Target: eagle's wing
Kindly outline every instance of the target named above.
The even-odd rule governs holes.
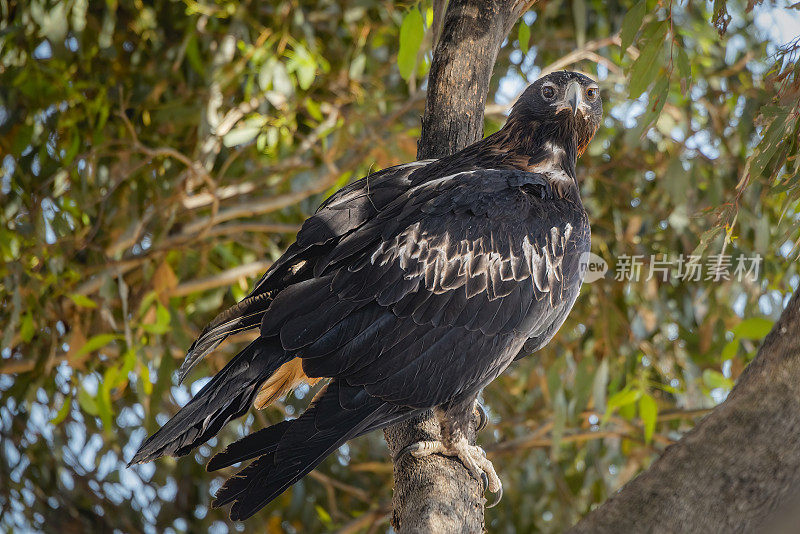
[[[336,240],[358,228],[375,216],[386,204],[407,190],[410,184],[409,177],[413,172],[428,164],[432,160],[424,160],[387,168],[351,183],[330,196],[320,207],[315,215],[306,220],[295,241],[258,281],[248,296],[234,306],[221,313],[207,325],[190,348],[178,372],[179,382],[183,381],[194,366],[213,350],[229,335],[256,327],[261,323],[261,317],[278,292],[289,285],[308,279],[312,274],[310,267],[314,259],[333,246]]]
[[[415,162],[386,169],[357,181],[334,194],[303,226],[296,241],[265,274],[246,298],[217,316],[203,331],[190,348],[179,372],[179,381],[183,380],[192,368],[207,354],[214,350],[228,335],[260,326],[276,295],[301,291],[314,281],[314,268],[318,260],[333,250],[343,238],[369,222],[391,202],[410,188],[409,176],[428,162]],[[253,403],[263,406],[306,378],[293,356],[286,353],[277,337],[269,338],[259,337],[227,363],[177,414],[141,445],[131,462],[148,461],[167,454],[183,455],[218,432],[227,422],[245,413]],[[313,307],[320,294],[303,296],[303,305]],[[297,311],[294,302],[290,309]]]

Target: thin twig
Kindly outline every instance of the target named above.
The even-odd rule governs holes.
[[[229,285],[241,278],[251,276],[262,273],[268,269],[271,265],[270,261],[260,260],[238,266],[221,272],[215,275],[182,283],[177,286],[168,292],[168,296],[172,297],[181,296]]]
[[[371,525],[375,522],[381,524],[389,520],[390,516],[390,503],[382,503],[379,507],[374,510],[365,513],[354,519],[340,528],[339,530],[335,531],[335,534],[353,534],[362,530],[362,529]]]

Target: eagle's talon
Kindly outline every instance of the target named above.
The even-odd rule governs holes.
[[[410,454],[416,450],[417,443],[413,443],[399,450],[395,455],[393,459],[395,462],[404,456]]]
[[[440,441],[419,441],[408,445],[399,451],[394,457],[395,461],[404,456],[409,454],[416,458],[420,458],[438,452],[444,448]]]
[[[488,416],[485,410],[481,404],[476,402],[475,405],[475,410],[477,413],[478,421],[476,424],[476,432],[480,432],[482,430],[487,426],[488,422]]]
[[[489,507],[495,506],[500,500],[502,496],[502,484],[491,462],[482,448],[474,445],[469,445],[465,438],[446,445],[440,441],[421,441],[410,444],[399,451],[395,456],[395,461],[408,453],[417,459],[437,453],[447,456],[453,456],[457,457],[474,478],[482,483],[483,492],[488,491],[497,495]]]
[[[492,508],[497,505],[501,501],[503,494],[503,490],[502,485],[499,485],[499,490],[495,493],[495,497],[491,503],[487,503],[484,508]]]

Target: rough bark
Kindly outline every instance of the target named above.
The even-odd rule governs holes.
[[[518,17],[532,4],[534,0],[450,0],[445,12],[441,33],[438,37],[428,78],[425,113],[423,119],[417,154],[418,159],[439,158],[453,153],[480,139],[483,131],[483,116],[490,79],[500,46]],[[435,11],[441,12],[442,0],[438,0]]]
[[[728,398],[677,443],[669,447],[649,469],[630,482],[604,504],[589,514],[572,529],[572,533],[679,532],[797,532],[800,524],[800,290],[797,290],[755,357],[743,373]]]
[[[418,159],[437,158],[451,154],[480,139],[483,132],[483,115],[491,74],[500,46],[516,20],[535,0],[450,0],[445,12],[439,0],[434,11],[444,15],[441,33],[437,40],[428,80],[426,105],[417,155]],[[394,463],[395,482],[392,523],[399,533],[475,533],[484,531],[484,499],[481,486],[457,460],[434,455],[420,460],[405,456]],[[439,438],[439,430],[432,413],[389,428],[384,433],[392,455],[413,442]],[[474,428],[468,437],[471,443],[475,443]]]

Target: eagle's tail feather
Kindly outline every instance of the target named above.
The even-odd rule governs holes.
[[[294,420],[285,420],[245,436],[227,446],[224,450],[213,456],[205,468],[210,472],[231,466],[237,463],[253,459],[274,452],[277,448],[281,438]],[[368,425],[361,429],[355,437],[365,434],[373,430],[387,426],[406,419],[422,410],[397,413],[394,418],[379,418],[374,420]]]
[[[278,423],[245,436],[229,445],[222,451],[214,455],[205,467],[209,472],[228,467],[234,464],[271,453],[275,452],[282,436],[295,420],[285,420]]]
[[[191,346],[178,372],[178,382],[181,383],[195,365],[211,352],[229,335],[256,327],[261,323],[262,318],[272,301],[271,295],[267,293],[257,293],[249,296],[221,313],[207,325]]]
[[[190,450],[214,436],[227,422],[244,414],[249,408],[261,384],[288,359],[279,344],[263,338],[258,338],[238,354],[220,371],[174,416],[159,430],[143,443],[129,464],[149,461],[165,455],[181,456],[187,454]]]
[[[391,407],[379,399],[362,395],[357,399],[350,398],[337,381],[333,381],[301,417],[295,420],[281,423],[261,431],[265,441],[257,447],[265,453],[226,482],[217,493],[213,506],[218,507],[234,502],[229,516],[234,520],[244,520],[252,515],[313,469],[329,455],[348,440],[362,433],[365,428],[375,428],[385,421],[394,420]],[[218,462],[213,458],[209,466],[221,467],[252,456],[249,449],[234,460],[233,456],[225,456]],[[243,439],[248,445],[255,445],[255,439]]]

